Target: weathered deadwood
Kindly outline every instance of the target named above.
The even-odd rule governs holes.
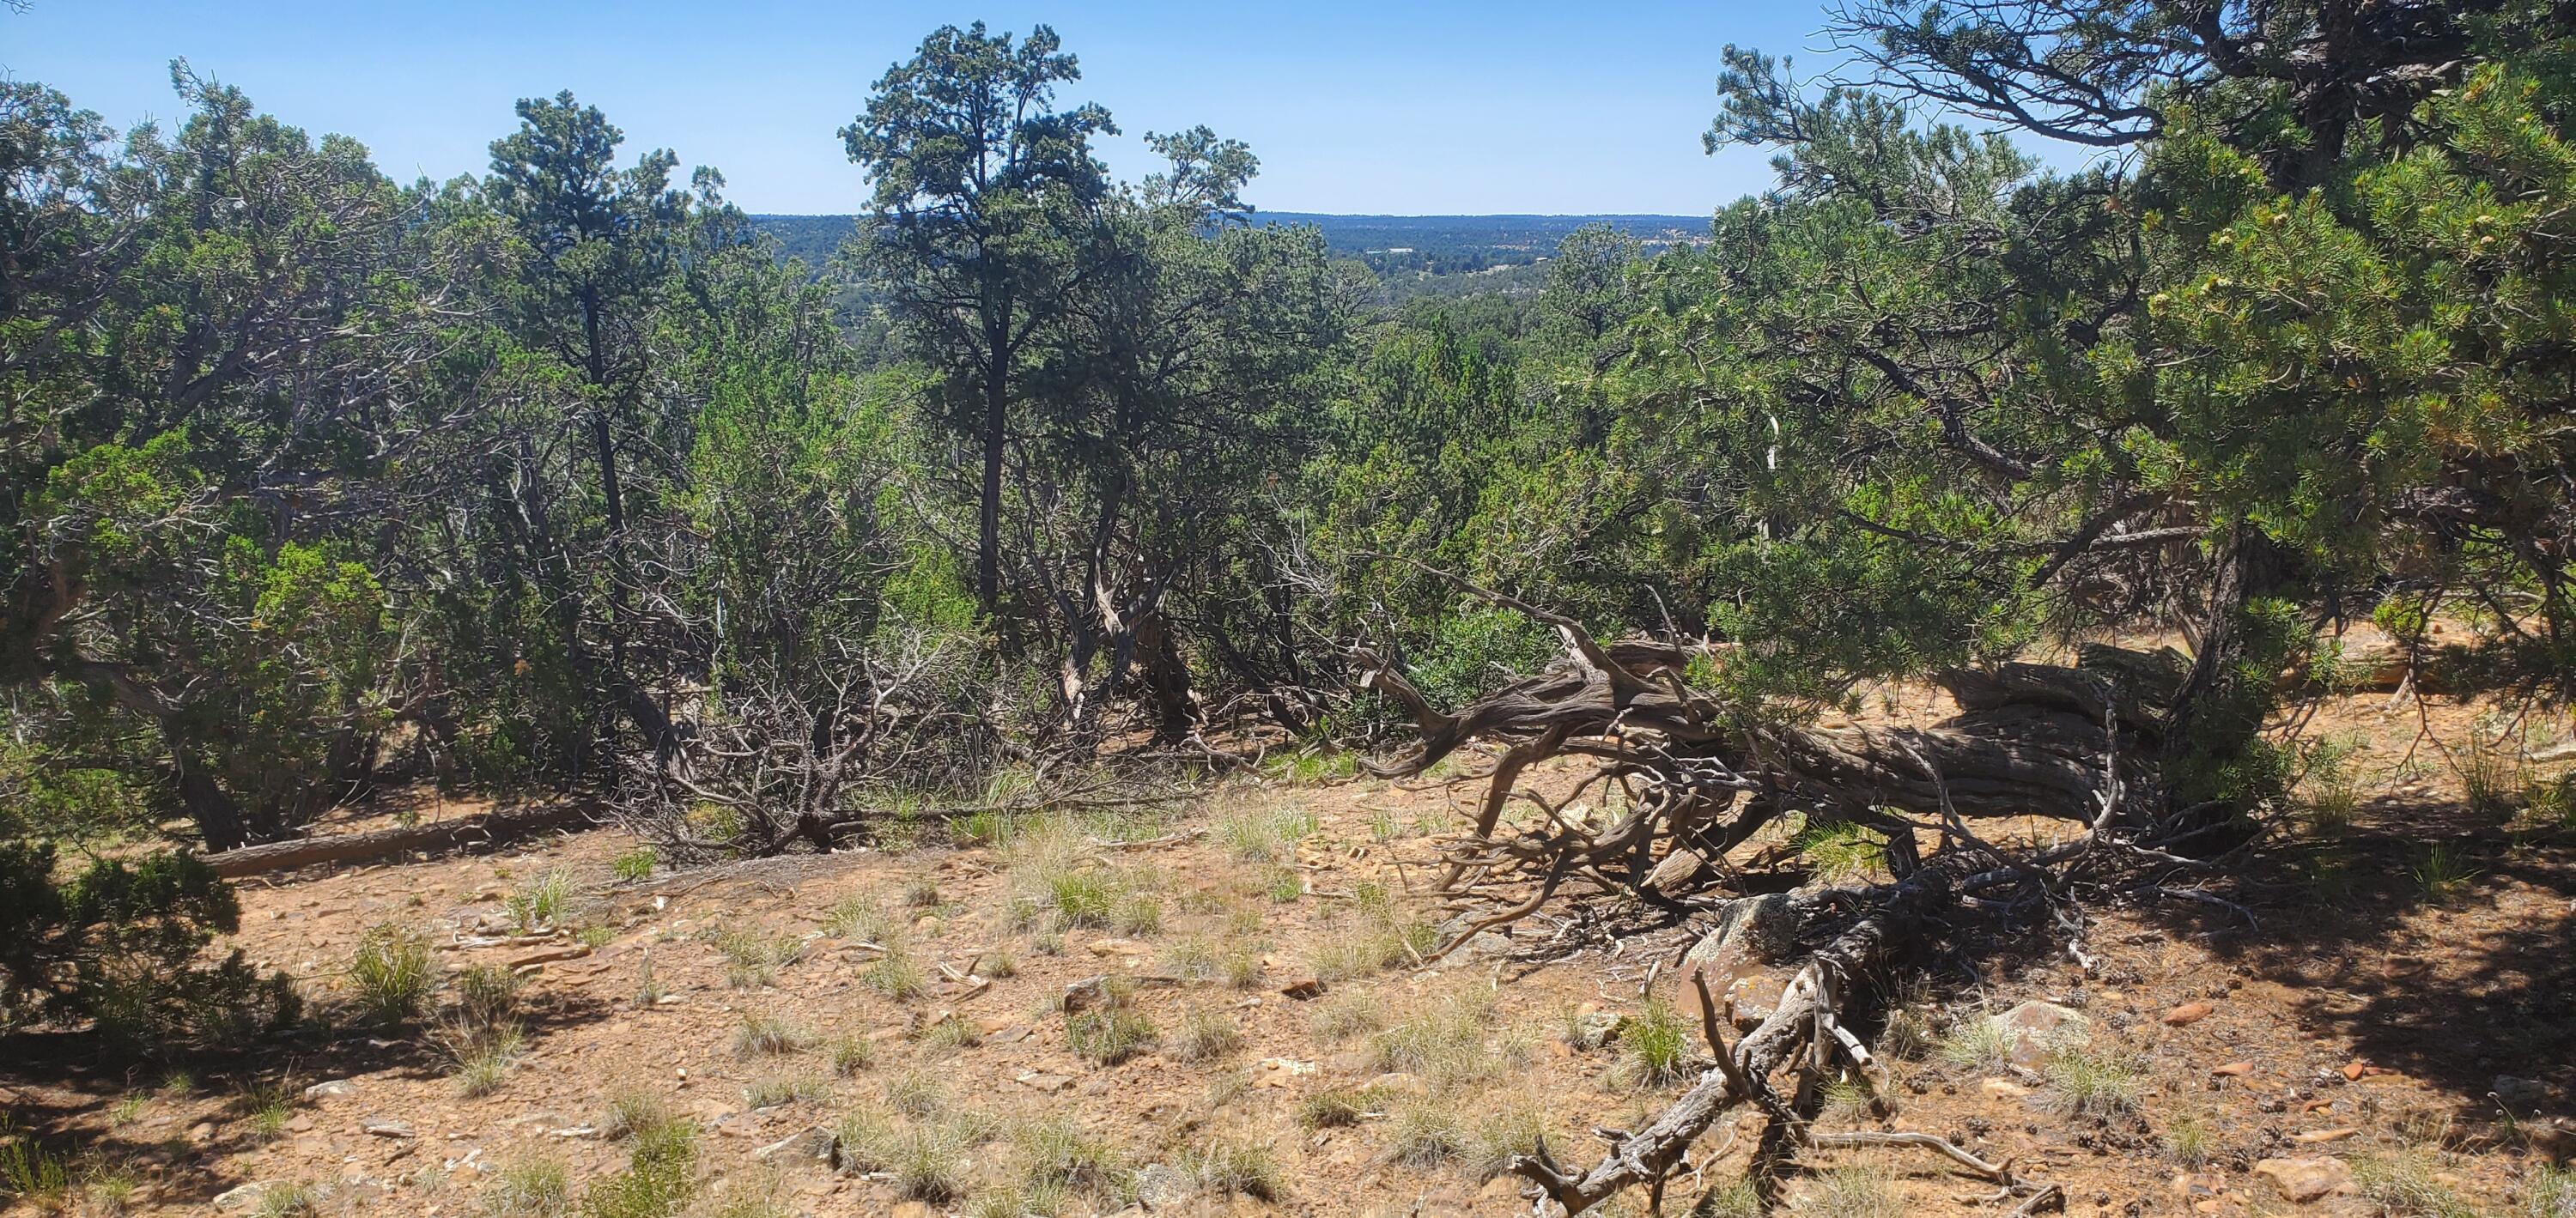
[[[527,809],[483,814],[434,823],[345,835],[297,839],[213,853],[204,858],[218,875],[231,878],[327,863],[371,861],[410,853],[488,844],[589,822],[593,813],[587,806],[561,801]]]
[[[1729,1076],[1764,1080],[1796,1057],[1815,1028],[1820,1003],[1828,991],[1848,988],[1848,981],[1874,973],[1909,944],[1924,917],[1947,905],[1954,890],[1949,868],[1933,864],[1886,890],[1884,901],[1813,955],[1791,982],[1772,1015],[1735,1046],[1734,1070],[1712,1069],[1645,1128],[1619,1140],[1595,1167],[1580,1177],[1531,1156],[1515,1156],[1507,1169],[1535,1182],[1570,1215],[1581,1213],[1628,1186],[1651,1183],[1676,1169],[1691,1144],[1731,1107],[1750,1098]],[[1826,981],[1827,977],[1844,979],[1840,986]]]

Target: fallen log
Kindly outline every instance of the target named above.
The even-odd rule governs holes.
[[[1598,1165],[1579,1177],[1540,1155],[1515,1156],[1506,1169],[1532,1181],[1570,1215],[1579,1214],[1626,1187],[1657,1182],[1672,1172],[1695,1140],[1736,1104],[1757,1100],[1764,1080],[1799,1056],[1823,1014],[1830,1014],[1829,996],[1874,973],[1910,943],[1923,917],[1947,906],[1954,890],[1951,868],[1935,864],[1890,887],[1881,903],[1814,954],[1789,984],[1775,1011],[1733,1049],[1728,1061],[1704,1073],[1695,1085],[1644,1129],[1619,1139]]]
[[[412,853],[495,843],[562,828],[593,823],[592,810],[577,802],[556,802],[530,808],[487,813],[428,824],[398,827],[355,834],[304,838],[239,848],[207,855],[205,860],[219,876],[230,878],[295,869],[319,864],[371,861]]]

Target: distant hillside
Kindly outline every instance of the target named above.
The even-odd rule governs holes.
[[[1710,224],[1707,217],[1630,214],[1596,215],[1481,215],[1425,216],[1355,215],[1265,211],[1256,213],[1255,222],[1317,226],[1335,254],[1363,260],[1380,273],[1400,272],[1461,273],[1534,262],[1549,255],[1565,235],[1587,224],[1608,223],[1637,237],[1652,249],[1675,242],[1703,240]],[[851,232],[855,218],[844,215],[755,215],[754,225],[778,239],[784,254],[820,266]]]

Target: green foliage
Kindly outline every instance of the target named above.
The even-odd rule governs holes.
[[[190,856],[164,852],[132,860],[95,859],[71,877],[59,874],[52,846],[0,840],[0,1026],[41,1017],[64,1022],[92,1021],[103,1036],[127,1050],[170,1051],[194,1045],[235,1046],[288,1024],[301,1012],[300,1000],[286,977],[254,971],[239,951],[210,964],[199,955],[215,935],[237,929],[240,910],[231,890],[204,862]]]
[[[384,1024],[399,1024],[420,1015],[437,981],[435,959],[427,935],[416,928],[383,922],[364,931],[351,958],[349,977],[356,994],[358,1013],[365,1019]],[[492,999],[487,980],[478,986],[485,1001]]]

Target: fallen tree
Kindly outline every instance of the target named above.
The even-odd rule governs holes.
[[[1829,1060],[1869,1065],[1868,1049],[1850,1031],[1853,997],[1909,957],[1927,927],[1955,921],[1967,896],[2045,916],[2081,936],[2067,886],[2108,863],[2194,866],[2172,847],[2208,835],[2207,807],[2174,807],[2162,779],[2175,700],[2190,666],[2178,653],[2088,647],[2071,666],[2012,663],[1935,674],[1958,711],[1929,726],[1820,727],[1761,715],[1684,680],[1697,647],[1646,638],[1601,643],[1572,620],[1483,589],[1469,590],[1555,625],[1567,643],[1563,660],[1455,712],[1437,709],[1397,667],[1363,650],[1361,681],[1407,709],[1422,732],[1417,748],[1369,768],[1388,778],[1416,775],[1472,741],[1502,746],[1472,830],[1447,843],[1449,891],[1512,892],[1428,958],[1542,909],[1571,883],[1693,912],[1725,908],[1722,856],[1793,811],[1812,824],[1858,823],[1882,834],[1889,882],[1873,886],[1806,885],[1787,895],[1796,941],[1813,943],[1776,1007],[1734,1047],[1725,1045],[1704,980],[1692,972],[1716,1065],[1656,1120],[1638,1132],[1599,1130],[1612,1149],[1588,1171],[1563,1166],[1544,1147],[1511,1163],[1539,1200],[1578,1214],[1628,1186],[1660,1187],[1702,1132],[1726,1112],[1750,1102],[1771,1116],[1763,1155],[1775,1161],[1803,1146]],[[1974,825],[2012,816],[2067,820],[2071,832],[2048,844],[1997,844]],[[1522,785],[1531,766],[1556,757],[1586,760],[1571,789],[1547,799]],[[1975,1160],[2004,1196],[2042,1205],[2048,1188]],[[1589,791],[1618,786],[1620,812],[1600,824],[1577,809]],[[1508,825],[1503,814],[1517,800],[1539,813]],[[1946,1144],[1933,1148],[1964,1164],[1974,1159]]]

